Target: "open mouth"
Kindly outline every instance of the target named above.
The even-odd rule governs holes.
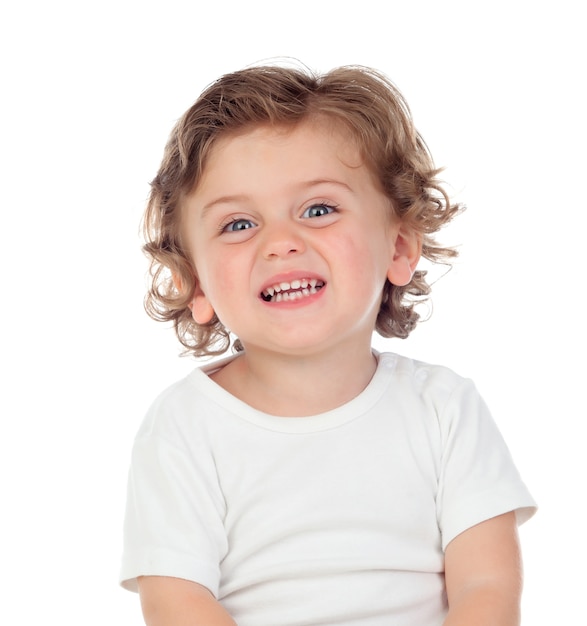
[[[315,294],[326,285],[323,281],[316,279],[301,279],[290,282],[281,282],[269,287],[262,292],[259,296],[266,302],[277,302],[298,300]]]

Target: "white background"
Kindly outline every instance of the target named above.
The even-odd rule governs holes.
[[[461,260],[434,288],[434,314],[408,341],[377,341],[376,346],[447,365],[474,379],[487,399],[541,511],[521,531],[526,563],[525,625],[580,623],[584,616],[586,542],[585,523],[585,329],[583,245],[585,201],[585,36],[577,2],[437,2],[362,0],[355,2],[178,2],[70,2],[15,2],[0,15],[1,110],[1,243],[2,267],[0,491],[0,622],[26,626],[52,619],[63,625],[142,624],[137,597],[117,588],[126,472],[132,438],[153,395],[193,367],[193,362],[179,357],[172,331],[151,321],[141,310],[146,264],[139,249],[138,222],[171,125],[207,84],[221,74],[267,58],[288,55],[320,71],[344,64],[372,65],[392,77],[409,100],[417,123],[457,197],[469,210],[442,235],[445,243],[461,245]]]

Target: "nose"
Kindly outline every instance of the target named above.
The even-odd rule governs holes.
[[[281,222],[273,224],[266,224],[264,227],[262,250],[263,257],[268,260],[288,257],[290,255],[303,252],[306,246],[304,240],[299,231],[299,227],[289,222]]]

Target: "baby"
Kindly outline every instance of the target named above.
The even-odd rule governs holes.
[[[441,185],[426,145],[414,127],[406,102],[388,78],[368,68],[344,67],[319,76],[303,69],[263,66],[228,74],[209,86],[175,126],[154,182],[144,224],[152,281],[146,304],[153,318],[172,322],[186,351],[196,356],[225,354],[233,343],[233,354],[194,371],[157,397],[136,437],[130,472],[121,583],[140,593],[145,621],[149,626],[343,626],[518,625],[522,576],[517,526],[532,515],[536,505],[519,476],[505,444],[474,385],[446,368],[372,350],[373,330],[386,337],[406,338],[419,321],[415,306],[431,291],[418,261],[447,262],[456,253],[435,241],[434,234],[459,212]]]

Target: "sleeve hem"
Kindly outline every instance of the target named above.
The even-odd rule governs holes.
[[[149,555],[123,565],[119,578],[119,582],[122,588],[132,592],[138,592],[137,578],[141,576],[163,576],[175,578],[179,578],[197,583],[205,587],[216,597],[218,596],[220,574],[219,569],[205,562],[187,558],[177,555],[163,554],[159,553]]]
[[[465,503],[461,503],[453,518],[444,524],[442,530],[442,548],[444,552],[449,543],[458,535],[472,527],[482,522],[503,514],[514,511],[516,515],[518,526],[529,520],[536,513],[537,505],[528,493],[523,497],[517,490],[516,492],[504,493],[481,494]]]

